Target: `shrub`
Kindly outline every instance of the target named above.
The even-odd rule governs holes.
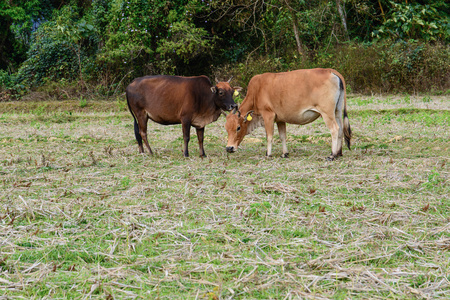
[[[427,4],[420,4],[406,3],[398,3],[390,2],[391,8],[388,17],[381,26],[371,34],[377,38],[389,37],[394,39],[407,40],[413,39],[426,41],[449,40],[450,36],[449,31],[450,22],[447,14],[443,13],[449,7],[443,0],[438,0]]]
[[[432,90],[446,90],[450,88],[450,67],[448,63],[450,59],[450,46],[441,44],[431,45],[414,41],[393,43],[380,41],[372,44],[346,44],[330,49],[320,49],[316,55],[311,58],[305,58],[299,59],[294,56],[288,60],[280,58],[263,57],[250,59],[245,63],[238,64],[237,66],[229,65],[218,67],[215,73],[223,77],[233,73],[240,86],[245,87],[254,75],[266,72],[279,72],[305,68],[334,68],[342,74],[353,92],[362,93],[370,93],[405,92],[409,93],[420,92],[428,92]]]
[[[11,88],[12,87],[12,83],[14,80],[10,74],[5,70],[0,70],[0,90],[6,90]]]
[[[13,98],[18,98],[25,94],[27,92],[27,88],[22,84],[18,82],[16,74],[10,74],[6,71],[4,70],[0,70],[0,101],[8,101],[12,99]]]
[[[78,17],[74,10],[69,6],[65,6],[64,8],[56,12],[51,21],[47,21],[40,26],[33,35],[33,41],[28,52],[28,58],[22,65],[18,72],[18,80],[32,86],[38,86],[50,81],[57,81],[63,79],[71,80],[81,76],[84,63],[91,54],[94,47],[92,41],[95,37],[92,33],[93,27],[84,20],[76,21]]]

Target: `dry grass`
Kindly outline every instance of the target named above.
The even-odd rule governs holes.
[[[131,116],[114,103],[90,102],[88,108],[78,109],[79,102],[53,103],[0,103],[0,193],[0,298],[87,298],[117,299],[121,298],[264,299],[375,299],[446,298],[450,292],[450,220],[449,181],[450,117],[448,97],[354,97],[349,98],[349,116],[354,134],[354,148],[337,161],[328,162],[324,159],[330,151],[329,133],[321,120],[303,127],[287,125],[290,159],[264,158],[265,146],[264,130],[260,129],[247,138],[238,152],[230,156],[224,150],[226,139],[222,118],[206,128],[205,149],[209,158],[199,159],[195,134],[190,143],[191,158],[183,159],[181,127],[150,124],[151,144],[156,152],[156,156],[139,155],[134,141]],[[275,143],[274,155],[281,154],[281,144]]]

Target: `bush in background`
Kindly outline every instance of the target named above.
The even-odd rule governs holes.
[[[402,41],[396,42],[381,41],[366,45],[362,44],[351,43],[330,49],[321,49],[312,59],[298,58],[293,54],[290,59],[263,57],[250,58],[247,62],[234,65],[228,65],[215,69],[215,74],[223,78],[232,73],[241,86],[245,87],[254,75],[267,72],[281,72],[306,68],[332,68],[338,70],[345,77],[347,86],[350,86],[352,92],[363,93],[390,93],[405,92],[409,93],[426,92],[450,89],[450,46],[442,44],[433,45],[414,41],[406,42]]]

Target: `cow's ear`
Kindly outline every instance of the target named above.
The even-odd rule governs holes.
[[[217,89],[214,85],[212,88],[211,86],[211,90],[213,94],[216,94],[217,93]]]
[[[242,87],[233,87],[234,90],[238,92],[242,91]]]
[[[252,116],[254,112],[252,109],[251,111],[250,111],[245,115],[244,119],[244,123],[248,121],[251,121],[252,120]]]

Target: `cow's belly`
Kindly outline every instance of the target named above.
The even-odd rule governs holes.
[[[277,115],[277,121],[281,121],[292,124],[297,124],[302,125],[310,123],[316,120],[320,115],[317,111],[313,110],[305,110],[299,113],[291,113],[283,115]]]
[[[170,125],[179,124],[182,122],[181,121],[178,116],[175,115],[167,116],[160,114],[152,113],[147,110],[146,109],[147,116],[153,121],[162,125]]]

